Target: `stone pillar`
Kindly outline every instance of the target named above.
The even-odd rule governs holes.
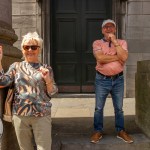
[[[141,61],[137,62],[137,72],[135,78],[135,91],[136,109],[136,122],[137,124],[149,138],[150,136],[150,103],[150,60],[144,60],[146,61]]]
[[[4,46],[3,47],[3,58],[2,63],[4,71],[6,71],[10,65],[11,64],[16,61],[21,61],[22,54],[20,50],[14,47],[13,46],[14,42],[18,41],[17,40],[17,36],[12,28],[12,5],[11,0],[0,0],[0,45]],[[8,123],[3,121],[4,129],[3,135],[1,141],[1,150],[19,150],[18,144],[16,139],[16,135],[15,134],[14,129],[11,123]],[[0,117],[2,118],[5,96],[6,98],[7,89],[0,89]]]

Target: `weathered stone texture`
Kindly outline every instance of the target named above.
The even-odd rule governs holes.
[[[140,56],[143,52],[144,53],[148,52],[146,53],[150,52],[149,47],[149,43],[150,39],[130,39],[129,41],[128,39],[128,44],[129,52],[134,53],[141,53]]]
[[[19,16],[24,15],[36,15],[37,12],[36,7],[36,3],[22,3],[24,4],[20,3],[13,3],[12,7],[12,9],[13,7],[12,12],[14,16],[17,15],[21,15]]]
[[[23,17],[17,16],[13,16],[13,27],[18,29],[19,26],[20,30],[22,28],[24,28],[29,27],[27,28],[32,27],[36,27],[36,16],[21,16]]]
[[[149,16],[150,12],[150,2],[146,1],[148,2],[144,1],[146,2],[143,2],[143,14],[148,14]]]
[[[138,61],[142,60],[142,56],[141,53],[133,53],[129,51],[129,54],[128,59],[126,63],[126,64],[128,67],[136,65],[137,61]],[[131,50],[130,47],[129,50]]]
[[[0,0],[0,20],[6,20],[4,21],[8,24],[12,24],[12,19],[6,16],[11,16],[12,12],[12,8],[10,4],[9,5],[10,1],[11,0]],[[4,8],[6,9],[3,9]]]
[[[129,4],[130,6],[128,10],[128,14],[133,14],[131,15],[136,14],[142,14],[143,9],[142,8],[142,2],[131,2],[133,3],[130,2]]]
[[[139,61],[137,64],[137,71],[135,81],[135,90],[136,108],[136,121],[138,125],[143,131],[146,135],[150,137],[150,118],[149,120],[150,112],[150,108],[149,110],[150,102],[150,60],[146,60],[144,61]]]
[[[142,36],[143,38],[143,28],[139,27],[128,27],[126,33],[126,34],[129,40],[130,39],[137,40],[141,38]]]
[[[126,69],[127,67],[126,72],[128,72],[126,75],[127,80],[126,81],[126,86],[127,84],[126,89],[126,97],[134,97],[135,93],[135,74],[137,69],[135,65],[130,65],[128,66],[129,65],[127,65]]]
[[[35,0],[12,0],[12,6],[13,4],[12,11],[12,25],[18,36],[18,40],[14,45],[18,48],[20,49],[21,39],[22,41],[22,36],[30,32],[38,31],[39,26],[41,29],[41,26],[39,25],[37,15],[39,16],[39,12],[37,5],[37,1]]]

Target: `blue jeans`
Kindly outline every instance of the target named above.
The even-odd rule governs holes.
[[[122,108],[123,106],[124,88],[124,77],[123,75],[119,76],[115,79],[107,78],[97,73],[96,72],[95,85],[96,102],[95,106],[94,121],[94,130],[102,132],[103,128],[103,110],[105,105],[106,99],[109,93],[111,94],[112,99],[114,108],[115,116],[115,127],[117,132],[124,130],[124,117]]]

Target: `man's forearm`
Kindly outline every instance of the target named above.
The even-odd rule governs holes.
[[[98,57],[96,57],[96,59],[97,61],[104,64],[106,63],[115,62],[113,61],[118,61],[119,60],[117,55],[102,55]]]
[[[117,52],[117,55],[120,61],[125,62],[127,60],[128,56],[128,52],[122,48],[123,47],[119,44],[117,40],[114,40],[113,43],[115,48]]]
[[[128,56],[128,52],[125,50],[119,45],[117,46],[116,47],[117,55],[120,60],[124,62],[127,60]]]

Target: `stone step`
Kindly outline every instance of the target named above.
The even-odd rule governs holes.
[[[126,143],[123,141],[115,137],[117,136],[113,135],[115,136],[109,135],[104,135],[104,137],[96,144],[94,144],[90,143],[89,136],[85,135],[55,135],[55,137],[53,137],[53,143],[52,150],[150,150],[150,139],[149,139],[143,134],[133,134],[131,135],[134,139],[134,143],[130,144]]]
[[[150,150],[150,139],[146,137],[138,127],[135,122],[135,116],[133,115],[128,115],[130,116],[125,116],[125,126],[127,133],[129,133],[134,139],[134,143],[130,144],[124,142],[116,137],[116,132],[114,126],[115,122],[114,121],[114,116],[105,117],[104,120],[104,135],[102,139],[96,144],[94,144],[90,143],[90,137],[93,131],[93,119],[94,118],[90,117],[64,118],[53,118],[52,121],[52,140],[53,138],[52,146],[52,150]]]

